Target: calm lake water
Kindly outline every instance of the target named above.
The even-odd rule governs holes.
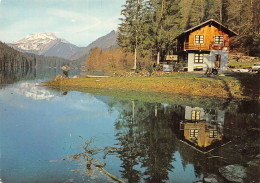
[[[173,104],[169,103],[146,103],[136,100],[115,99],[109,96],[73,91],[55,91],[42,86],[41,82],[52,78],[61,71],[47,69],[37,74],[31,71],[1,73],[0,100],[0,182],[8,183],[23,182],[116,182],[120,180],[127,182],[175,182],[186,183],[200,181],[206,178],[213,177],[219,181],[227,182],[227,177],[219,170],[229,165],[242,166],[245,174],[243,182],[259,182],[259,174],[257,156],[259,152],[259,101],[238,101],[228,100],[216,105],[208,106],[198,102],[194,106],[194,102]],[[236,170],[229,172],[230,176],[235,176]],[[81,73],[76,70],[72,75]]]

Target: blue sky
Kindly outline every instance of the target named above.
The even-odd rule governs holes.
[[[111,31],[117,29],[117,25],[121,22],[117,19],[120,17],[122,6],[125,2],[125,0],[0,0],[0,39],[2,42],[11,43],[19,40],[30,34],[45,32],[51,32],[55,33],[57,37],[65,39],[70,42],[79,46],[86,46],[93,41],[98,38],[109,33]]]

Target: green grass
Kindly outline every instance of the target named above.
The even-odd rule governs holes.
[[[85,89],[91,90],[95,89],[100,90],[112,90],[113,92],[117,91],[130,93],[135,92],[142,96],[143,93],[159,93],[168,98],[167,95],[171,95],[194,96],[199,97],[222,98],[232,98],[255,99],[259,99],[259,78],[257,74],[247,73],[232,73],[225,76],[218,76],[214,78],[205,77],[203,73],[172,73],[163,76],[141,77],[122,77],[100,78],[89,78],[67,79],[63,79],[55,81],[47,82],[46,81],[45,85],[55,87],[55,86],[60,87],[69,87],[75,90],[80,90]]]
[[[229,61],[228,66],[236,68],[248,68],[246,69],[252,68],[253,64],[257,61],[240,62],[232,61],[234,62],[230,62]]]
[[[131,100],[144,102],[151,103],[165,103],[170,104],[181,105],[198,106],[208,108],[221,108],[227,101],[226,99],[222,99],[209,97],[193,96],[184,95],[172,94],[153,92],[143,92],[137,91],[131,90],[133,91],[121,89],[109,89],[87,88],[77,87],[79,88],[72,87],[52,86],[51,89],[61,93],[66,93],[70,91],[77,91],[81,92],[94,94],[98,95],[107,96],[111,97],[117,100]]]

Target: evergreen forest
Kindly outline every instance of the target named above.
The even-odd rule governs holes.
[[[167,54],[175,53],[176,47],[176,42],[174,38],[186,30],[210,19],[214,19],[228,28],[236,32],[239,36],[232,38],[230,47],[232,52],[239,52],[253,56],[260,56],[259,50],[260,37],[259,33],[260,29],[260,0],[126,0],[126,1],[122,8],[119,29],[118,45],[126,51],[134,54],[135,62],[138,56],[143,58],[148,57],[148,60],[160,60]]]
[[[5,44],[1,42],[0,43],[0,68],[1,70],[8,69],[21,68],[28,67],[26,68],[33,67],[35,64],[34,60],[29,58],[24,54],[23,54],[16,50],[10,47],[9,47]]]
[[[64,59],[56,57],[46,57],[41,55],[37,55],[30,53],[22,53],[10,47],[4,43],[0,42],[0,70],[14,70],[20,68],[36,68],[34,67],[43,68],[48,68],[50,67],[55,68],[59,68],[65,65],[74,66],[75,68],[78,64],[78,62],[74,62]]]
[[[86,67],[91,70],[117,71],[123,69],[136,69],[137,72],[145,67],[147,68],[154,64],[164,60],[166,54],[176,54],[176,42],[175,38],[183,32],[208,20],[213,19],[239,35],[231,38],[230,43],[230,54],[237,53],[256,57],[260,57],[260,0],[126,0],[122,8],[120,22],[118,28],[118,42],[119,48],[114,48],[108,51],[98,48],[92,49],[86,61]],[[181,62],[178,66],[182,67],[186,64]]]

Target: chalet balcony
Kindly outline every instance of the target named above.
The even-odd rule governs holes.
[[[229,46],[228,44],[220,45],[216,45],[212,43],[213,44],[196,44],[188,43],[184,43],[184,44],[179,46],[178,49],[178,51],[194,50],[198,50],[207,51],[216,50],[229,51]]]

